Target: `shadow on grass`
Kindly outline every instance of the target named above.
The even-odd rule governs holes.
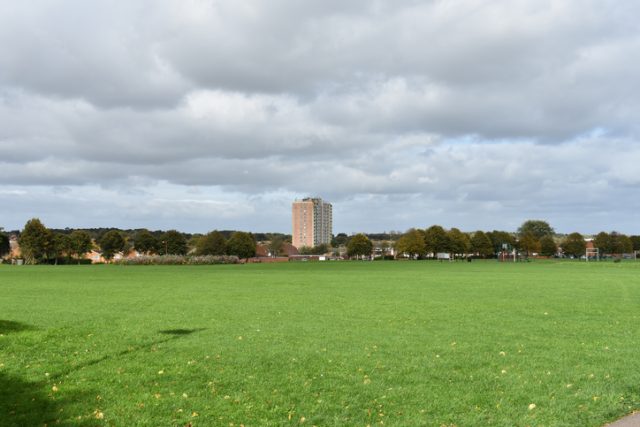
[[[50,382],[27,382],[20,378],[11,376],[0,371],[0,427],[15,427],[53,425],[62,424],[82,427],[96,425],[96,420],[91,418],[91,414],[81,414],[83,419],[74,419],[69,425],[69,415],[64,412],[65,407],[77,406],[78,402],[91,402],[96,393],[89,390],[73,394],[66,393],[54,394],[50,391]],[[158,332],[170,336],[163,339],[151,340],[105,356],[76,365],[50,376],[49,381],[54,381],[89,366],[96,365],[107,360],[120,358],[140,351],[149,349],[156,345],[178,339],[205,329],[172,329]],[[0,320],[0,333],[16,332],[35,329],[28,325],[12,321]]]
[[[60,419],[68,416],[63,409],[73,403],[92,401],[93,392],[79,393],[66,393],[60,396],[54,396],[50,391],[50,384],[45,382],[28,382],[18,377],[11,376],[0,371],[0,427],[37,426],[56,424],[61,423]],[[31,326],[17,322],[0,320],[0,333],[17,332],[36,329]],[[95,425],[90,420],[74,419],[73,426],[88,426]]]
[[[204,328],[199,328],[195,329],[171,329],[163,330],[159,331],[159,333],[169,335],[180,336],[189,335],[195,332],[198,332],[204,330]]]
[[[143,350],[147,350],[158,345],[182,338],[187,335],[204,330],[206,328],[200,328],[198,329],[173,329],[158,331],[160,333],[172,336],[162,339],[148,341],[128,348],[124,350],[81,363],[69,368],[50,377],[52,379],[58,379],[85,368],[96,365],[105,361],[128,356]]]
[[[7,320],[0,320],[0,334],[6,334],[14,332],[19,332],[28,330],[32,330],[36,329],[33,326],[19,322]]]
[[[49,387],[47,383],[31,383],[15,377],[0,373],[0,427],[37,426],[60,424],[65,422],[60,418],[67,418],[67,423],[69,415],[64,412],[64,408],[74,403],[81,402],[91,402],[92,393],[74,394],[67,393],[61,397],[49,395],[45,392]],[[94,420],[86,419],[74,419],[72,425],[81,427],[95,425]],[[90,414],[77,414],[79,415],[90,416]]]

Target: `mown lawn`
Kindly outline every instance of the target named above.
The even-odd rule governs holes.
[[[533,262],[529,264],[408,262],[333,262],[192,267],[60,266],[56,267],[0,266],[0,426],[70,425],[229,426],[375,426],[483,426],[599,426],[640,408],[640,263]]]

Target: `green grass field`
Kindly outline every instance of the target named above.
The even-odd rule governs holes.
[[[128,267],[116,266],[0,267],[0,426],[70,425],[229,426],[423,426],[600,426],[640,408],[640,263],[535,262],[530,264],[407,262],[334,262],[192,267]]]

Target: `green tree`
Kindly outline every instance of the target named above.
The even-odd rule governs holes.
[[[227,242],[224,236],[221,232],[215,230],[205,235],[200,238],[196,244],[196,254],[201,255],[213,255],[217,256],[226,254],[227,248]]]
[[[303,246],[298,249],[298,253],[301,255],[313,255],[314,253],[314,247],[307,246]]]
[[[297,252],[301,255],[321,255],[327,253],[329,250],[329,246],[326,244],[319,244],[321,245],[311,247],[305,246],[301,247]]]
[[[511,248],[517,247],[517,241],[514,235],[511,233],[504,231],[493,230],[487,234],[492,243],[494,249],[494,253],[503,251],[503,245],[507,245]]]
[[[518,230],[519,237],[521,237],[529,233],[531,234],[538,240],[545,236],[553,236],[555,233],[554,229],[545,221],[539,220],[527,220],[522,224]]]
[[[568,235],[563,241],[561,245],[564,254],[578,258],[586,254],[586,243],[584,238],[579,232],[575,232]]]
[[[633,244],[630,238],[623,234],[614,231],[610,233],[610,241],[611,245],[612,253],[619,254],[628,254],[633,252]]]
[[[452,253],[456,256],[456,255],[463,256],[469,253],[471,245],[471,243],[468,235],[456,228],[453,228],[447,232],[447,236],[450,243],[449,248]]]
[[[100,238],[98,243],[102,250],[102,254],[105,259],[109,262],[114,257],[116,253],[123,251],[125,247],[125,240],[123,236],[119,231],[115,230],[108,231]]]
[[[55,264],[57,264],[59,258],[65,257],[68,263],[72,253],[72,248],[70,236],[66,234],[58,233],[53,233],[51,246],[49,250],[49,258],[54,259]]]
[[[175,230],[169,230],[162,235],[161,239],[161,253],[165,254],[178,255],[185,255],[187,252],[187,242],[185,236],[181,233]]]
[[[249,233],[237,231],[232,234],[227,243],[227,252],[229,255],[233,255],[237,256],[241,258],[247,259],[255,256],[256,252],[256,244],[255,240],[251,234]]]
[[[396,252],[399,254],[407,254],[411,259],[425,255],[426,249],[424,236],[424,232],[416,229],[411,229],[401,236],[395,244]]]
[[[338,234],[332,238],[331,244],[333,247],[337,247],[341,246],[346,245],[349,239],[348,235],[344,233],[340,233]]]
[[[547,257],[554,256],[557,252],[557,246],[552,236],[547,235],[540,238],[540,254]]]
[[[5,233],[4,232],[2,227],[0,227],[0,258],[4,257],[5,256],[10,253],[10,241],[9,236]]]
[[[91,235],[87,232],[83,230],[76,230],[71,233],[69,237],[71,250],[71,254],[75,256],[79,264],[80,259],[84,258],[84,255],[92,249],[93,245]]]
[[[632,249],[635,251],[640,251],[640,236],[636,235],[630,236],[630,238],[632,242]]]
[[[35,264],[43,262],[46,260],[51,244],[52,234],[42,223],[38,218],[33,218],[28,221],[20,235],[19,241],[21,250],[27,264]]]
[[[159,252],[159,241],[149,230],[145,229],[141,229],[134,235],[133,240],[133,245],[134,249],[140,253],[145,254],[154,254]]]
[[[272,235],[268,246],[269,252],[270,252],[272,257],[276,257],[280,255],[281,255],[283,249],[284,243],[284,239],[282,236],[276,235]]]
[[[470,241],[471,245],[471,252],[475,253],[484,258],[490,256],[494,254],[494,250],[493,245],[489,237],[484,232],[479,230],[474,233]]]
[[[599,249],[600,255],[609,254],[613,253],[613,247],[611,239],[609,233],[603,231],[597,234],[593,241],[595,247]]]
[[[451,243],[448,236],[446,231],[441,226],[437,225],[433,225],[425,231],[425,238],[426,252],[431,253],[435,256],[438,252],[449,252]]]
[[[524,235],[523,234],[518,242],[518,247],[528,255],[528,256],[536,253],[540,252],[540,242],[533,233],[527,231]]]
[[[325,243],[321,243],[313,248],[315,253],[316,254],[320,254],[318,255],[326,254],[330,249],[329,245]]]
[[[373,249],[373,245],[370,239],[364,234],[360,233],[352,237],[349,241],[347,245],[347,255],[350,257],[361,257],[370,256]]]

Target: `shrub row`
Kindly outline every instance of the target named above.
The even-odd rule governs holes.
[[[126,258],[115,261],[116,264],[125,265],[206,265],[229,264],[238,264],[240,259],[236,256],[214,256],[210,255],[204,256],[162,255],[152,255],[148,256],[142,256],[134,258]]]

